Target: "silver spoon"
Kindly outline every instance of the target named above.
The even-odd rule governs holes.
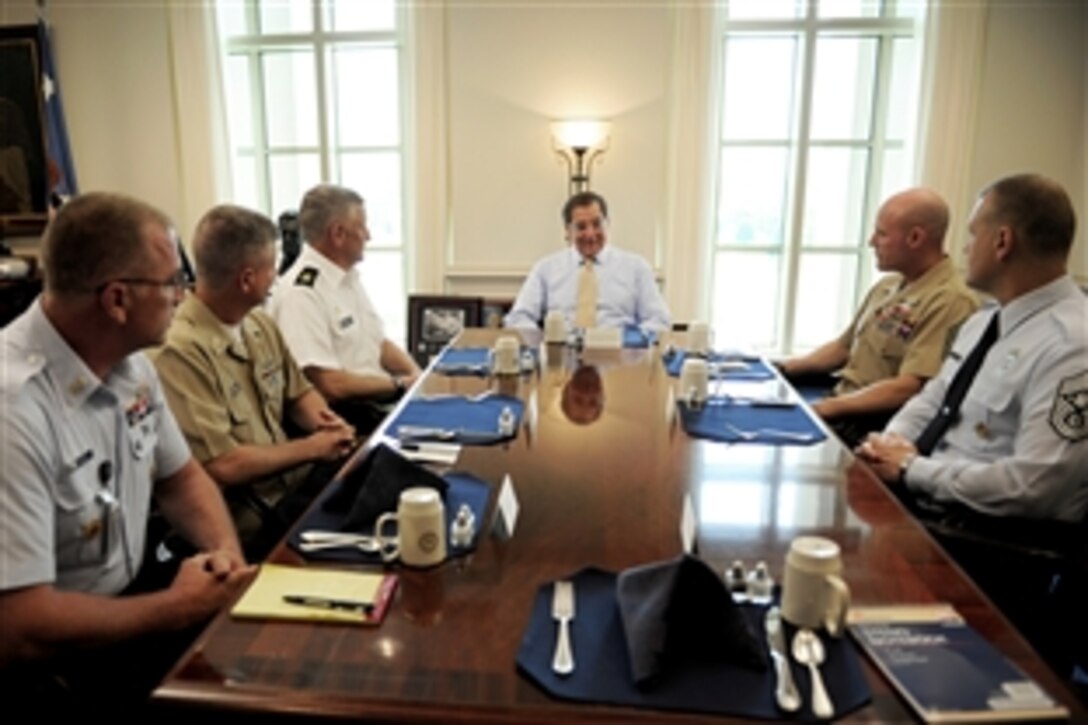
[[[808,666],[812,684],[812,705],[814,714],[821,719],[830,719],[834,713],[832,704],[819,671],[818,666],[824,662],[825,656],[823,644],[817,635],[811,630],[802,628],[796,634],[792,643],[792,653],[795,659],[800,663]]]

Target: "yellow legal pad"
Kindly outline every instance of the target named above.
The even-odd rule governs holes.
[[[397,582],[397,577],[391,574],[350,571],[338,569],[299,567],[271,564],[263,564],[253,582],[231,610],[231,616],[239,618],[279,619],[364,624],[378,624],[384,615]],[[369,612],[316,605],[291,604],[284,597],[300,597],[310,601],[360,602],[372,606]]]

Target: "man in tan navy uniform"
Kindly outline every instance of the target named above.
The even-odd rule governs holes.
[[[967,248],[967,283],[996,300],[966,321],[938,375],[890,421],[885,433],[871,435],[858,450],[884,480],[941,504],[961,504],[981,514],[1074,522],[1083,519],[1088,503],[1088,299],[1065,270],[1073,239],[1076,218],[1067,193],[1053,181],[1033,174],[1003,178],[982,191],[969,222],[970,239]],[[933,429],[948,407],[947,396],[959,372],[978,347],[983,358],[960,403],[941,428]],[[978,346],[992,324],[992,338],[988,348]]]
[[[145,695],[180,652],[175,633],[199,624],[230,600],[253,572],[244,563],[237,538],[218,488],[191,455],[164,400],[153,366],[139,350],[162,341],[185,285],[175,239],[164,214],[139,201],[116,195],[87,193],[62,207],[43,238],[44,294],[0,333],[0,527],[0,692],[7,708],[16,713],[12,698],[34,698],[35,709],[58,707],[67,699],[40,693],[44,683],[64,682],[77,710],[87,698],[97,706],[117,705]],[[201,552],[183,561],[172,583],[164,589],[144,592],[139,579],[152,494],[166,518]]]
[[[332,185],[318,185],[304,195],[299,214],[299,225],[306,242],[299,256],[277,285],[269,308],[299,366],[335,409],[364,434],[380,424],[390,401],[394,401],[420,377],[420,368],[404,349],[385,336],[384,327],[363,286],[356,267],[370,238],[363,199],[351,190]]]
[[[871,240],[879,270],[891,272],[872,287],[849,327],[836,339],[803,356],[786,360],[778,364],[788,378],[802,384],[806,376],[835,373],[838,379],[830,395],[814,403],[813,408],[852,446],[869,431],[881,429],[891,415],[939,371],[950,338],[960,323],[978,307],[977,299],[965,286],[942,247],[949,220],[948,207],[940,196],[928,189],[916,188],[892,196],[881,206]]]
[[[273,321],[260,309],[275,279],[277,230],[271,221],[257,212],[225,204],[209,211],[198,224],[192,241],[197,273],[196,291],[182,303],[168,333],[166,344],[151,355],[161,378],[167,399],[194,455],[226,490],[239,533],[251,557],[262,556],[335,473],[335,464],[352,448],[354,429],[329,409],[322,395],[303,377]],[[283,430],[286,415],[306,434],[291,441]]]

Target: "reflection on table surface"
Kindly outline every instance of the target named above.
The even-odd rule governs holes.
[[[661,719],[665,713],[554,701],[515,671],[514,661],[538,586],[590,565],[614,571],[676,556],[681,552],[680,519],[685,495],[690,494],[698,524],[698,555],[719,571],[738,558],[750,567],[762,559],[779,580],[788,543],[801,533],[831,537],[842,546],[846,576],[856,604],[950,602],[977,629],[1077,714],[1083,712],[1062,684],[866,468],[831,436],[821,443],[802,445],[723,444],[689,439],[676,417],[676,379],[665,374],[659,349],[588,351],[541,345],[539,370],[513,379],[428,374],[412,394],[476,394],[488,389],[518,396],[527,404],[518,438],[505,445],[463,448],[457,467],[492,483],[494,492],[509,473],[521,507],[516,532],[510,541],[484,535],[476,552],[430,571],[401,570],[401,588],[386,621],[378,628],[232,621],[224,612],[209,627],[153,697],[156,704],[304,713],[309,717],[347,715],[403,719],[449,719],[454,708],[459,718],[526,722],[563,719]],[[874,702],[851,719],[884,721],[909,720],[911,716],[880,675],[865,662]],[[753,396],[796,395],[783,382],[716,382],[714,392]],[[455,341],[458,346],[489,345],[499,330],[467,330]],[[279,562],[303,563],[283,545],[271,557]],[[521,333],[529,345],[539,344],[535,333]],[[701,718],[668,713],[670,721]]]

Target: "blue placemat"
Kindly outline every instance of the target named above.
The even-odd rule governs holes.
[[[616,596],[616,574],[589,567],[572,577],[575,587],[575,617],[570,624],[575,666],[573,674],[562,678],[551,671],[557,627],[551,615],[552,583],[544,584],[537,592],[530,619],[516,659],[519,670],[549,694],[562,699],[674,711],[700,712],[769,719],[816,719],[811,711],[811,686],[807,669],[791,661],[791,668],[805,705],[793,716],[778,709],[775,703],[773,669],[759,672],[726,662],[693,662],[671,673],[651,688],[640,690],[632,682],[624,633]],[[835,707],[835,717],[842,716],[868,703],[871,696],[856,650],[846,638],[835,639],[822,636],[828,657],[820,669]],[[740,605],[754,632],[763,633],[764,606]],[[786,624],[787,637],[792,638],[793,628]]]
[[[774,373],[766,362],[758,358],[720,353],[712,353],[706,358],[710,366],[710,379],[739,380],[769,380],[775,377]],[[687,354],[685,350],[675,349],[664,355],[663,360],[668,374],[673,377],[678,377]],[[745,369],[730,367],[726,369],[715,367],[714,363],[744,364]]]
[[[450,376],[466,375],[471,376],[485,376],[490,375],[490,349],[483,347],[467,347],[465,348],[447,348],[435,363],[433,371]],[[522,372],[528,372],[536,368],[537,354],[535,350],[525,346],[520,347],[519,356]]]
[[[432,440],[461,443],[467,445],[487,445],[515,438],[523,415],[524,405],[517,397],[495,394],[481,399],[470,399],[458,396],[430,399],[411,400],[388,426],[387,435],[404,440]],[[500,432],[499,421],[502,411],[508,407],[514,417],[512,432],[504,434]]]
[[[490,485],[470,474],[459,472],[451,472],[441,477],[450,485],[444,501],[445,507],[448,557],[465,555],[475,549],[484,526],[487,507],[490,496]],[[308,512],[293,528],[288,536],[288,544],[307,560],[358,563],[383,563],[380,553],[369,553],[353,547],[346,547],[305,552],[300,548],[302,532],[311,530],[330,531],[340,531],[346,512],[327,512],[322,504],[341,484],[327,488]],[[454,547],[448,540],[449,527],[462,504],[468,504],[474,514],[476,522],[476,534],[468,547]],[[352,532],[369,535],[373,533],[372,525],[366,529]],[[396,529],[387,525],[384,533],[389,534]]]
[[[728,399],[713,398],[701,407],[693,408],[682,402],[678,403],[682,427],[689,436],[731,443],[743,442],[779,445],[806,445],[824,440],[826,436],[802,406],[773,406],[769,407],[732,402]]]

